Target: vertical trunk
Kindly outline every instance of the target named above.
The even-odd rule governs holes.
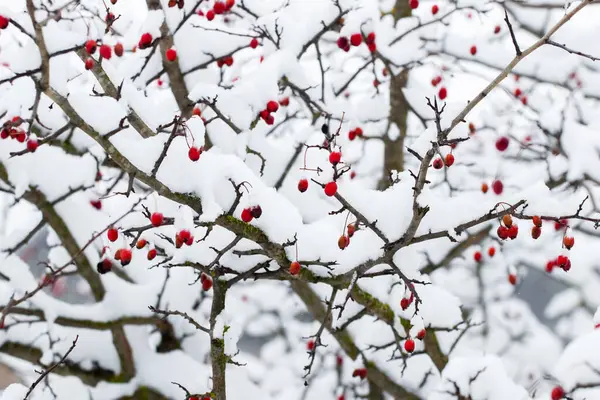
[[[211,342],[211,354],[213,394],[215,400],[226,400],[226,369],[228,358],[224,352],[224,339],[213,337],[216,320],[217,316],[224,310],[226,293],[226,284],[217,280],[215,276],[213,288],[213,298],[210,318]]]
[[[409,107],[406,99],[402,91],[406,86],[408,79],[409,71],[404,68],[399,74],[392,76],[390,84],[390,108],[389,115],[390,123],[396,126],[399,132],[399,136],[393,140],[387,135],[383,138],[384,144],[384,156],[383,175],[377,187],[381,190],[387,189],[391,185],[390,173],[395,170],[400,172],[404,170],[404,140],[406,136],[407,120]],[[396,22],[402,18],[409,17],[412,13],[407,0],[397,0],[392,13]]]

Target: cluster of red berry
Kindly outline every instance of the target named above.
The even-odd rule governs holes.
[[[27,138],[27,135],[25,131],[19,127],[24,121],[18,116],[16,116],[11,119],[11,121],[3,127],[0,131],[0,139],[8,139],[8,138],[16,140],[21,143],[24,143]],[[39,144],[38,140],[34,138],[29,138],[26,143],[26,147],[29,152],[34,152],[38,149]]]
[[[354,33],[349,38],[345,36],[340,36],[337,40],[337,46],[344,51],[347,52],[349,51],[351,46],[357,47],[361,45],[363,41],[363,33]],[[371,32],[365,37],[364,41],[368,48],[371,53],[374,53],[377,49],[375,41],[375,33]]]
[[[266,108],[259,113],[260,118],[267,124],[272,126],[274,122],[274,118],[272,114],[277,112],[279,108],[279,102],[275,101],[272,100],[267,102]],[[289,103],[289,98],[288,100],[288,105]]]
[[[256,218],[257,219],[261,217],[262,213],[262,208],[258,205],[247,208],[244,208],[241,213],[241,217],[242,221],[248,223],[252,221],[252,219]]]

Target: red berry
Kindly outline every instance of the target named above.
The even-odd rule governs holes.
[[[337,45],[340,49],[344,50],[345,48],[349,48],[349,42],[348,38],[344,36],[340,36],[337,40]]]
[[[369,51],[372,53],[375,53],[377,49],[376,44],[374,43],[369,43],[367,46]]]
[[[259,43],[257,39],[255,38],[253,38],[250,42],[250,46],[251,48],[256,49],[258,47]]]
[[[21,131],[16,135],[16,140],[21,143],[25,142],[26,136],[25,132]]]
[[[122,266],[127,266],[131,261],[132,257],[132,253],[130,249],[121,249],[120,254],[120,261]]]
[[[445,165],[448,167],[452,166],[455,160],[454,155],[450,153],[445,156]]]
[[[443,162],[441,158],[438,158],[433,161],[433,168],[438,170],[443,168]]]
[[[370,32],[367,36],[366,40],[364,41],[368,44],[367,45],[376,43],[375,42],[376,36],[374,32]]]
[[[156,257],[157,253],[157,250],[155,249],[150,249],[147,254],[147,260],[151,261],[152,260]]]
[[[226,0],[226,8],[228,12],[229,10],[234,7],[235,2],[234,0]]]
[[[509,274],[508,279],[511,285],[516,285],[517,281],[517,276],[514,274]]]
[[[495,144],[498,151],[504,151],[508,148],[509,144],[509,140],[508,138],[503,136],[498,139],[497,138],[496,144]]]
[[[566,249],[569,250],[574,246],[574,238],[572,237],[565,236],[563,239],[563,244]]]
[[[233,64],[234,60],[232,56],[228,56],[224,58],[224,61],[225,65],[230,66]]]
[[[137,241],[136,246],[137,249],[141,249],[147,245],[147,241],[145,239],[141,239]]]
[[[488,255],[489,257],[493,257],[494,256],[496,251],[494,247],[490,247],[488,250]]]
[[[485,183],[483,183],[481,187],[481,190],[484,194],[487,193],[487,192],[489,188],[487,184]]]
[[[207,291],[211,289],[213,285],[213,282],[211,278],[207,275],[203,273],[202,276],[204,276],[204,279],[201,279],[201,281],[202,287],[204,291]]]
[[[325,194],[330,197],[334,196],[337,192],[337,183],[335,182],[330,182],[325,185],[324,190]]]
[[[537,226],[533,226],[531,231],[531,235],[533,239],[537,239],[540,237],[541,233],[541,228],[540,228]]]
[[[329,162],[334,165],[338,164],[340,162],[341,158],[341,153],[339,152],[333,151],[335,152],[331,152],[329,156]]]
[[[108,228],[107,235],[108,238],[111,242],[115,242],[118,238],[118,230],[114,228],[110,228],[109,230]]]
[[[206,14],[206,17],[208,21],[212,21],[215,17],[215,12],[213,10],[209,10]]]
[[[7,28],[10,20],[8,18],[1,15],[0,16],[0,29],[2,30]]]
[[[474,259],[476,262],[480,262],[482,259],[482,253],[478,251],[474,253]]]
[[[272,113],[277,112],[278,108],[279,110],[279,106],[278,102],[274,101],[269,101],[266,108],[268,112]]]
[[[196,147],[191,147],[188,152],[188,156],[190,160],[195,162],[199,160],[201,152],[201,149],[200,149]]]
[[[564,398],[565,394],[564,390],[561,386],[557,386],[553,388],[551,392],[551,400],[560,400]]]
[[[402,298],[400,302],[400,307],[401,305],[402,310],[406,310],[410,305],[410,300],[406,298]]]
[[[95,209],[100,210],[102,209],[102,202],[99,200],[91,200],[90,203]]]
[[[307,349],[308,351],[312,351],[315,347],[315,343],[314,340],[309,340],[307,343]]]
[[[556,267],[556,263],[553,259],[552,261],[548,261],[548,263],[546,265],[546,272],[551,273],[554,267],[555,265]]]
[[[94,66],[94,60],[91,58],[87,58],[85,61],[85,69],[87,70],[91,70]]]
[[[97,48],[97,44],[95,40],[88,40],[85,44],[85,48],[87,53],[91,55],[92,54],[94,54]]]
[[[338,240],[338,247],[342,250],[344,250],[349,244],[349,239],[347,236],[343,236],[342,234]]]
[[[181,230],[178,234],[178,235],[183,242],[186,242],[192,237],[190,231],[186,230]]]
[[[153,39],[152,35],[149,33],[145,33],[143,34],[142,34],[139,42],[138,45],[139,48],[142,49],[148,48],[152,43]]]
[[[351,35],[350,40],[351,45],[357,47],[355,46],[359,46],[362,42],[362,36],[360,33],[356,33]]]
[[[99,53],[102,58],[109,59],[112,57],[112,49],[110,46],[106,45],[102,45],[100,48]]]
[[[555,221],[555,230],[558,231],[563,228],[566,227],[567,223],[567,221],[565,220]]]
[[[285,107],[289,105],[289,97],[284,97],[286,98],[281,99],[279,102],[280,105]]]
[[[513,225],[508,228],[508,235],[512,241],[513,240],[517,238],[516,237],[518,236],[518,227],[517,225]]]
[[[437,5],[433,5],[432,8],[432,14],[435,15],[439,12],[439,7]]]
[[[520,88],[516,88],[514,92],[515,97],[520,97],[522,93],[521,89]]]
[[[507,214],[502,217],[502,221],[507,228],[509,228],[511,227],[513,223],[512,218],[509,214]]]
[[[521,101],[523,105],[527,105],[528,104],[528,100],[526,96],[523,96],[521,99]]]
[[[497,232],[498,237],[502,240],[503,240],[507,239],[509,235],[508,228],[505,227],[501,225],[501,226],[498,227]]]
[[[175,49],[171,48],[169,48],[165,53],[167,60],[172,62],[176,60],[177,56],[177,53]]]
[[[102,259],[97,265],[97,272],[101,274],[103,274],[107,273],[111,271],[113,266],[111,261],[107,259]],[[54,283],[51,277],[46,276],[44,279],[44,282],[50,281],[47,283],[50,284]]]
[[[415,9],[418,8],[419,4],[419,1],[417,0],[410,0],[409,3],[409,5],[411,9]]]
[[[220,1],[215,1],[213,8],[214,13],[218,15],[224,13],[226,9],[226,6],[224,2]]]
[[[250,208],[246,208],[244,209],[243,209],[241,214],[241,218],[243,222],[249,223],[253,218],[252,212]]]
[[[350,132],[349,130],[348,136],[350,141],[353,141],[356,137],[356,132],[355,130],[351,130]]]
[[[441,100],[444,100],[447,96],[447,89],[444,87],[442,87],[439,91],[438,95]]]
[[[353,224],[348,224],[347,229],[347,231],[348,237],[352,237],[354,234],[356,230],[356,226]]]
[[[29,139],[27,142],[27,150],[32,153],[36,151],[39,145],[39,142],[36,140],[38,139]]]
[[[151,224],[155,227],[161,226],[163,224],[164,218],[163,214],[158,212],[156,212],[151,215]]]
[[[542,219],[538,216],[534,216],[532,219],[533,224],[537,227],[540,227],[541,229],[542,223]]]
[[[290,274],[294,275],[298,275],[301,269],[301,268],[300,264],[296,261],[295,261],[291,263],[290,266],[289,270]]]
[[[274,123],[274,117],[272,115],[268,115],[266,119],[265,120],[266,124],[269,125],[273,125]]]
[[[476,46],[472,46],[470,49],[471,56],[472,54],[473,56],[476,55],[477,51],[477,47]]]
[[[115,44],[114,48],[114,52],[116,56],[120,57],[122,56],[124,52],[124,48],[123,46],[120,42],[116,44]]]
[[[496,34],[500,33],[501,28],[498,24],[497,26],[495,26],[494,30],[494,34]]]
[[[410,339],[409,339],[405,341],[404,346],[405,350],[409,353],[411,353],[413,352],[415,348],[415,344],[414,340]]]
[[[492,188],[494,192],[496,195],[500,195],[503,191],[503,183],[499,180],[495,180],[492,184]]]
[[[305,192],[308,188],[308,180],[306,179],[301,179],[298,183],[298,189],[301,193]]]

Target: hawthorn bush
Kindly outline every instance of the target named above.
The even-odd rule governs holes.
[[[1,399],[371,399],[494,400],[598,398],[600,388],[600,316],[593,316],[600,301],[600,271],[594,251],[599,244],[600,148],[598,110],[600,68],[597,63],[600,8],[593,0],[568,1],[354,0],[145,0],[3,0],[0,4],[0,189],[4,207],[0,237],[0,349],[4,361],[20,372],[24,384],[10,385]],[[562,284],[544,313],[559,323],[550,330],[515,293],[534,271]],[[17,253],[40,232],[51,249],[38,277]],[[78,304],[60,299],[58,287],[74,275],[90,301]],[[243,337],[263,338],[260,346],[240,346]]]

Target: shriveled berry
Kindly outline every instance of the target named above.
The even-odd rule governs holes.
[[[537,239],[540,237],[541,233],[541,228],[537,226],[533,226],[531,231],[531,235],[533,239]]]
[[[343,236],[342,234],[338,240],[338,247],[342,250],[344,250],[349,244],[349,239],[347,236]]]
[[[542,227],[542,219],[538,216],[534,216],[532,219],[533,224],[537,227]]]
[[[97,265],[97,272],[101,274],[104,274],[109,272],[112,270],[112,266],[113,266],[111,261],[107,259],[102,259]]]
[[[257,219],[261,217],[262,213],[262,208],[258,205],[251,208],[251,211],[253,218],[257,218]]]

